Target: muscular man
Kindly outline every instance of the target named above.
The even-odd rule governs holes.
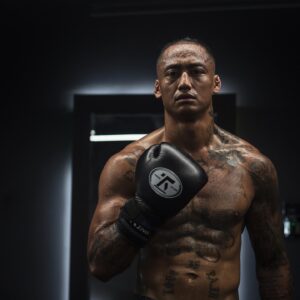
[[[88,246],[88,258],[91,273],[101,280],[106,281],[126,269],[138,254],[136,294],[142,299],[165,300],[193,300],[218,299],[237,300],[240,277],[240,261],[241,235],[245,226],[248,230],[256,258],[256,269],[261,299],[292,299],[290,268],[284,244],[278,194],[278,188],[276,171],[271,161],[250,144],[217,126],[213,118],[212,95],[219,92],[221,87],[220,77],[215,73],[215,60],[208,47],[195,40],[183,39],[167,45],[162,51],[157,62],[157,79],[155,83],[155,97],[164,103],[164,126],[141,139],[132,143],[109,159],[102,172],[99,183],[99,200],[90,226]],[[204,173],[199,177],[207,175],[208,181],[192,187],[194,195],[189,199],[174,199],[174,207],[179,203],[179,209],[173,212],[172,199],[164,199],[143,191],[145,182],[151,181],[147,170],[150,157],[155,157],[156,146],[165,149],[166,145],[178,151],[178,159],[172,157],[172,150],[165,155],[170,158],[169,169],[176,168],[177,175],[188,170],[183,176],[190,176],[190,163],[196,162]],[[180,156],[187,154],[193,162],[187,162]],[[142,217],[135,222],[134,217],[140,213]],[[172,211],[171,215],[165,214],[168,208]],[[142,207],[150,208],[150,213]]]

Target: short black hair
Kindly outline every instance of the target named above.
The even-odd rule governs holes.
[[[215,57],[210,47],[204,42],[198,39],[189,37],[184,37],[170,42],[164,45],[161,50],[158,56],[156,63],[156,66],[157,68],[165,51],[170,47],[177,44],[184,44],[189,43],[197,45],[205,49],[208,54],[215,64],[216,60],[215,61]]]

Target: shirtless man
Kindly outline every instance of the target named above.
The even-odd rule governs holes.
[[[290,267],[284,245],[281,216],[280,212],[276,171],[271,161],[250,144],[217,126],[213,118],[212,95],[219,92],[221,87],[220,77],[215,73],[215,61],[208,47],[194,40],[184,39],[167,45],[162,51],[157,62],[157,79],[155,83],[155,98],[163,100],[164,110],[164,126],[141,139],[132,143],[110,158],[103,169],[99,183],[99,200],[90,226],[88,245],[88,258],[90,269],[93,275],[102,281],[106,281],[126,269],[138,254],[138,259],[136,293],[139,299],[168,300],[200,300],[210,299],[237,300],[240,277],[240,261],[241,235],[246,225],[256,257],[256,267],[261,299],[292,299]],[[149,151],[152,156],[156,156],[154,148],[163,149],[172,145],[190,156],[200,167],[200,177],[207,175],[209,181],[201,183],[191,199],[174,199],[174,206],[180,202],[181,208],[171,216],[163,216],[163,222],[155,220],[155,215],[161,217],[161,211],[173,210],[172,201],[156,200],[156,206],[146,218],[143,214],[143,206],[152,206],[151,200],[158,196],[149,195],[149,191],[143,192],[146,183],[150,184],[149,166],[143,154]],[[173,171],[180,177],[184,169],[181,157],[177,161],[173,157],[168,168]],[[137,163],[140,171],[135,175]],[[142,203],[140,208],[135,207]]]

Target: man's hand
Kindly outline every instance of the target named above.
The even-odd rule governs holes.
[[[204,170],[187,154],[181,151],[173,145],[166,143],[152,146],[144,152],[137,163],[135,175],[136,189],[135,197],[129,200],[122,209],[117,224],[119,231],[135,244],[139,247],[145,245],[161,224],[167,219],[177,214],[180,210],[184,208],[187,204],[206,183],[208,179]]]

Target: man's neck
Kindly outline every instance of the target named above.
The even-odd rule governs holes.
[[[214,129],[214,121],[212,115],[208,113],[196,120],[192,121],[179,121],[173,118],[169,115],[165,115],[165,122],[164,141],[172,143],[181,148],[191,153],[197,152],[204,147],[207,147],[212,141]]]

